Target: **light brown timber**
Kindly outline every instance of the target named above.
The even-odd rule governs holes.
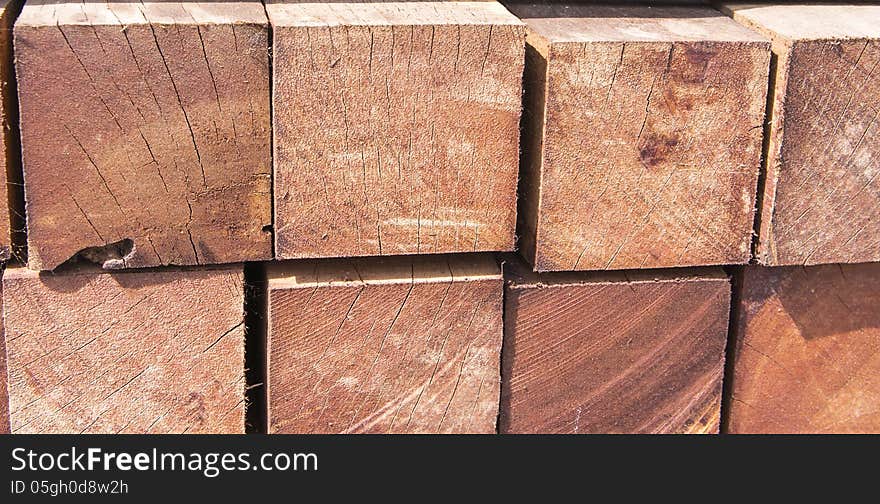
[[[730,4],[723,7],[739,22],[772,38],[774,60],[772,114],[769,129],[766,175],[762,200],[757,252],[758,262],[768,265],[807,265],[829,263],[852,263],[880,261],[880,188],[876,182],[880,170],[880,42],[880,5],[837,4],[833,5],[764,5]]]
[[[511,4],[510,9],[528,24],[523,175],[520,217],[521,250],[538,271],[650,268],[745,263],[749,259],[761,150],[761,141],[770,54],[768,40],[708,8],[541,4]]]
[[[522,23],[496,2],[305,2],[269,0],[266,7],[273,29],[274,193],[276,254],[281,258],[303,258],[510,250],[514,247],[524,33]]]
[[[17,433],[243,433],[244,429],[244,371],[243,274],[241,266],[200,269],[106,273],[90,268],[54,275],[21,268],[6,270],[3,279],[3,318],[6,340],[11,431]]]

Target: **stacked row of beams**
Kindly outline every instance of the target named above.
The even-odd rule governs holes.
[[[724,410],[728,432],[880,431],[880,266],[880,193],[877,188],[880,6],[799,6],[650,7],[479,2],[352,2],[83,3],[49,0],[5,5],[0,20],[14,31],[15,79],[7,64],[2,115],[9,188],[23,176],[25,208],[11,190],[2,236],[11,251],[19,213],[27,213],[27,266],[5,270],[3,286],[8,416],[11,432],[242,432],[245,428],[245,336],[265,339],[266,429],[271,432],[719,432]],[[246,325],[244,262],[264,261],[266,297],[259,327]],[[17,158],[14,109],[20,110],[21,170]],[[744,264],[732,278],[719,266]]]

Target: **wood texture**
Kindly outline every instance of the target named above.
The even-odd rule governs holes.
[[[510,8],[527,23],[526,127],[521,224],[521,249],[539,271],[645,268],[741,263],[749,259],[770,53],[768,41],[710,9],[678,7],[620,7],[569,5],[514,5]]]
[[[500,431],[504,433],[715,433],[719,430],[721,391],[730,301],[730,283],[721,270],[705,269],[698,275],[669,273],[549,274],[537,275],[527,271],[526,265],[504,265],[512,271],[506,290]]]
[[[274,131],[274,188],[277,255],[282,258],[326,257],[504,250],[514,249],[519,129],[524,42],[523,25],[497,2],[342,2],[310,3],[269,1],[266,6],[273,27]]]
[[[16,8],[13,0],[0,0],[0,187],[2,191],[0,195],[0,262],[10,259],[13,243],[13,223],[19,221],[13,218],[16,209],[16,197],[17,193],[11,185],[19,182],[18,144],[12,133],[14,127],[10,111],[14,107],[15,93],[12,46],[12,30]]]
[[[494,433],[498,408],[500,353],[502,334],[502,279],[495,259],[479,255],[366,261],[323,261],[271,266],[269,277],[268,380],[269,432],[277,433]]]
[[[84,249],[116,244],[103,251],[91,250],[84,253],[107,268],[221,263],[271,258],[271,225],[268,24],[260,2],[208,2],[84,3],[54,1],[28,2],[15,25],[15,37],[28,220],[29,267],[36,269],[52,269]]]
[[[6,359],[5,332],[3,326],[2,320],[0,320],[0,434],[7,434],[10,432],[9,415],[9,409],[7,387],[7,372]],[[2,296],[2,287],[0,287],[0,296]]]
[[[238,433],[244,432],[244,348],[242,267],[216,269],[147,271],[114,273],[76,272],[54,275],[22,269],[7,270],[3,279],[3,314],[7,345],[11,431],[15,433]]]
[[[770,126],[766,181],[763,196],[757,255],[761,263],[771,265],[800,265],[880,261],[880,189],[876,183],[880,168],[880,77],[880,5],[778,5],[768,6],[728,5],[727,10],[734,18],[772,38],[775,60],[773,112]]]
[[[742,276],[742,298],[735,330],[734,369],[729,406],[728,431],[734,433],[880,433],[880,289],[880,264],[859,264],[777,268],[747,267]]]

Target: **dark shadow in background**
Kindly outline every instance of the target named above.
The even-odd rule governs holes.
[[[11,243],[10,258],[13,263],[24,265],[27,261],[27,245],[24,190],[19,124],[18,93],[11,34],[4,34],[7,43],[2,44],[3,51],[0,55],[2,73],[0,79],[7,89],[3,99],[3,110],[2,123],[7,139],[5,148],[7,201],[9,212],[11,235]],[[23,0],[13,0],[6,8],[10,28],[23,7]]]
[[[762,268],[787,314],[794,321],[804,338],[810,340],[866,329],[880,329],[880,263],[833,265],[804,267]]]
[[[246,391],[245,395],[246,411],[246,433],[267,433],[267,402],[266,393],[267,361],[266,357],[267,345],[267,319],[268,315],[266,267],[264,263],[246,263],[244,268],[245,322],[245,357]]]

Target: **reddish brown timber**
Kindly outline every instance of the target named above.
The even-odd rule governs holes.
[[[328,260],[272,264],[268,276],[268,378],[269,432],[277,433],[494,433],[498,411],[502,325],[502,276],[493,257],[476,255],[384,259]]]
[[[10,430],[9,421],[9,409],[7,387],[6,353],[5,342],[5,334],[3,328],[2,320],[0,320],[0,434],[8,434]],[[2,288],[0,288],[0,295],[2,295]]]
[[[769,268],[756,266],[746,268],[741,279],[741,301],[735,326],[734,362],[728,413],[728,431],[732,433],[880,433],[880,289],[880,264],[864,264]]]
[[[719,429],[721,390],[730,301],[730,282],[720,269],[708,268],[682,272],[532,273],[525,264],[516,262],[504,264],[509,273],[506,292],[500,431],[504,433],[717,433]]]
[[[30,268],[50,270],[77,254],[109,268],[222,263],[271,258],[270,155],[268,23],[261,2],[124,2],[90,3],[52,0],[27,2],[15,26],[16,65],[18,74]]]

